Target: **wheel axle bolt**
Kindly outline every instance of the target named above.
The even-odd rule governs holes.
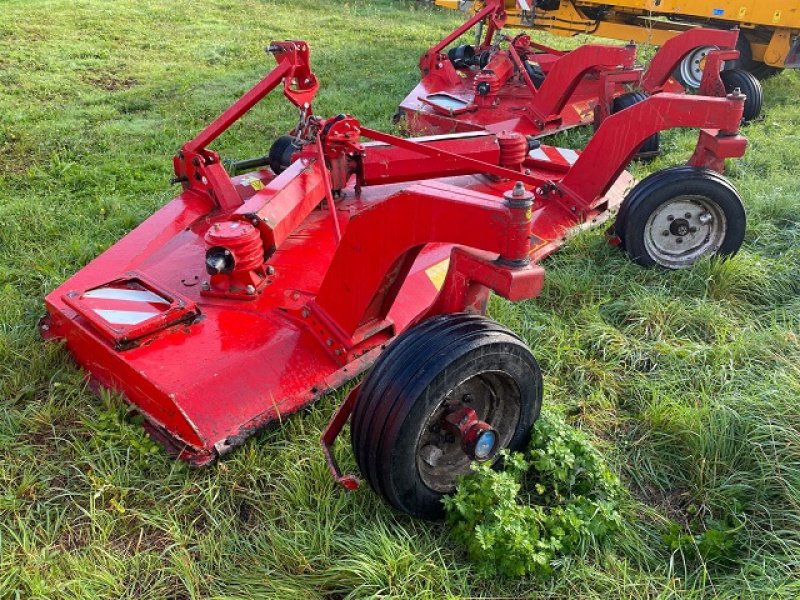
[[[683,243],[683,238],[678,238],[677,237],[676,242],[680,244],[681,243]]]
[[[667,218],[668,221],[672,221],[674,220],[674,216],[672,215],[668,215]]]
[[[686,212],[684,216],[686,219],[690,219],[692,216],[693,215],[689,212]]]
[[[670,235],[670,232],[668,230],[664,230],[662,233],[662,235],[666,237]]]
[[[713,220],[713,216],[709,213],[705,212],[701,214],[700,214],[698,218],[699,222],[703,225],[707,225],[711,223]]]

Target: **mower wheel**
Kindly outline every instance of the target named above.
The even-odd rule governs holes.
[[[526,445],[531,428],[539,414],[542,400],[542,377],[538,364],[528,348],[514,333],[483,316],[460,313],[434,317],[404,332],[382,353],[361,385],[352,415],[351,428],[352,447],[362,475],[376,492],[395,508],[412,516],[433,520],[444,516],[442,497],[454,492],[458,476],[469,473],[472,460],[495,462],[500,449],[520,450]]]
[[[612,105],[612,114],[615,114],[629,107],[644,101],[648,96],[643,92],[635,91],[623,94],[615,98]],[[651,157],[658,153],[660,146],[660,137],[658,132],[647,138],[637,152],[640,155],[644,158]]]
[[[744,108],[743,117],[743,122],[749,122],[757,118],[761,113],[763,101],[763,90],[761,84],[754,74],[741,69],[724,70],[721,74],[721,78],[727,92],[731,93],[738,88],[746,97]]]
[[[657,265],[672,269],[687,268],[705,256],[723,257],[735,254],[743,243],[746,225],[745,209],[738,193],[729,181],[714,171],[688,166],[679,166],[656,172],[637,184],[629,193],[620,207],[614,228],[623,248],[634,262],[646,267]]]
[[[277,176],[291,165],[292,157],[295,152],[299,151],[299,147],[295,143],[295,137],[288,135],[284,135],[276,139],[273,143],[268,153],[270,167]]]

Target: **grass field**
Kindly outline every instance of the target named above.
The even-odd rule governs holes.
[[[404,0],[311,1],[1,0],[0,16],[0,598],[309,598],[517,596],[543,598],[800,598],[800,210],[800,74],[790,72],[765,82],[766,117],[748,128],[748,156],[730,165],[729,173],[746,201],[750,217],[745,247],[734,260],[673,273],[633,267],[595,231],[582,234],[546,263],[548,278],[542,298],[514,306],[495,300],[491,314],[526,338],[545,371],[545,402],[591,435],[628,490],[624,526],[612,545],[566,560],[550,579],[482,579],[444,527],[396,516],[368,488],[349,495],[333,485],[318,447],[318,436],[340,396],[325,397],[317,406],[256,437],[220,464],[198,471],[176,463],[152,445],[115,395],[94,396],[63,349],[40,341],[36,328],[45,294],[172,197],[170,159],[178,146],[272,66],[262,49],[271,39],[296,38],[311,41],[314,65],[323,85],[317,113],[351,112],[371,126],[385,127],[400,100],[415,82],[417,56],[462,17]],[[262,154],[296,117],[283,102],[266,102],[217,146],[224,156],[240,158]],[[634,170],[638,174],[687,160],[695,134],[671,131],[664,136],[665,156]],[[576,143],[587,134],[562,136]],[[340,458],[353,467],[345,448]]]

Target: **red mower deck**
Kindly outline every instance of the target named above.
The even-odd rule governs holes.
[[[182,458],[200,466],[226,453],[262,426],[293,413],[365,371],[398,334],[436,315],[467,312],[484,313],[490,290],[514,302],[538,295],[545,273],[539,262],[560,247],[571,233],[601,222],[620,204],[633,181],[625,169],[643,139],[666,127],[704,127],[690,165],[720,169],[724,158],[743,154],[746,141],[736,134],[744,99],[660,94],[605,120],[582,153],[536,144],[519,135],[476,132],[405,140],[364,127],[348,114],[321,120],[310,109],[318,84],[309,66],[309,48],[303,41],[275,42],[269,48],[279,65],[175,156],[175,177],[183,192],[46,297],[45,338],[61,340],[94,382],[120,392],[145,417],[151,429]],[[270,156],[244,162],[264,167],[232,178],[208,145],[278,85],[302,114],[296,130],[276,143]],[[338,414],[325,436],[330,445],[347,417],[349,404]],[[450,426],[473,437],[484,430],[463,420]]]
[[[684,58],[702,49],[713,49],[703,55],[704,70],[699,94],[724,97],[737,83],[726,84],[719,74],[724,61],[737,59],[736,43],[739,30],[692,29],[670,40],[659,49],[646,72],[636,65],[636,46],[584,45],[572,51],[562,51],[532,42],[528,35],[522,34],[512,38],[502,34],[506,19],[503,0],[487,2],[485,7],[424,54],[420,60],[421,81],[401,103],[397,116],[404,118],[411,133],[418,135],[484,130],[495,132],[512,131],[536,138],[590,123],[597,126],[609,115],[621,108],[614,99],[639,91],[636,101],[647,95],[665,92],[683,93],[684,88],[671,77]],[[478,44],[446,48],[474,27],[478,28]]]

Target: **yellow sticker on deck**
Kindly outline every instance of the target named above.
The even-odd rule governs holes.
[[[436,289],[440,291],[443,285],[449,266],[450,259],[448,258],[433,265],[425,270],[425,272]]]

